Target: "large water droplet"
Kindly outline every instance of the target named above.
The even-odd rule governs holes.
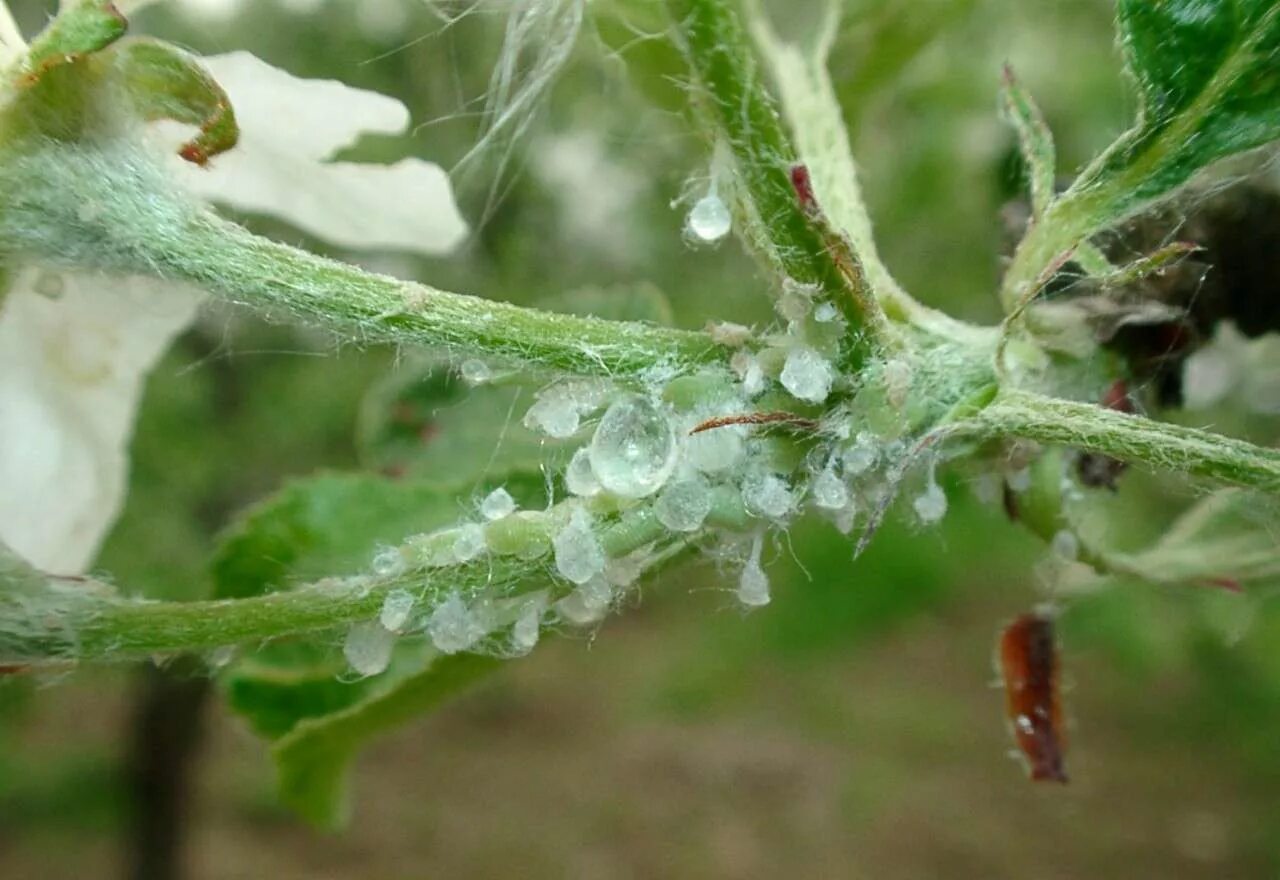
[[[631,397],[616,402],[609,407],[596,429],[589,448],[590,463],[597,479],[603,488],[618,496],[633,498],[645,497],[659,490],[674,470],[677,454],[676,436],[670,420],[653,404],[643,397]]]
[[[693,238],[705,242],[714,242],[720,240],[731,231],[732,221],[728,207],[713,190],[693,204],[686,220],[686,229]]]

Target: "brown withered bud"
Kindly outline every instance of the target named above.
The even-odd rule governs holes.
[[[1015,742],[1026,761],[1030,778],[1034,781],[1068,782],[1064,766],[1066,740],[1059,688],[1059,661],[1052,615],[1047,612],[1036,611],[1020,615],[1004,629],[998,643],[998,663],[1005,690],[1007,719]]]

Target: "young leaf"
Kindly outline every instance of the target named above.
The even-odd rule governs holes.
[[[291,639],[268,644],[250,656],[236,662],[221,675],[221,683],[229,706],[245,719],[259,736],[275,740],[288,733],[302,719],[322,716],[342,710],[365,696],[381,683],[382,676],[362,677],[351,681],[348,662],[337,647],[312,640]]]
[[[1003,70],[1001,97],[1002,113],[1017,134],[1020,152],[1027,169],[1033,218],[1040,219],[1055,194],[1056,159],[1053,138],[1040,110],[1029,93],[1015,77],[1012,68],[1006,64]]]
[[[116,64],[126,84],[136,110],[145,120],[169,119],[200,127],[197,136],[183,144],[178,151],[181,158],[203,167],[210,158],[234,147],[238,140],[239,132],[229,99],[224,91],[199,64],[196,58],[168,44],[154,40],[138,39],[124,42],[116,52]]]
[[[1091,235],[1122,220],[1186,182],[1193,174],[1216,160],[1265,144],[1280,137],[1280,73],[1275,61],[1280,52],[1280,0],[1118,0],[1118,23],[1128,69],[1137,86],[1140,105],[1136,124],[1084,170],[1066,193],[1054,201],[1042,222],[1025,236],[1005,277],[1002,296],[1007,311],[1015,307],[1023,290],[1057,254],[1076,247]]]
[[[123,36],[127,28],[127,21],[110,0],[84,0],[70,4],[31,42],[24,71],[33,78],[37,78],[48,69],[105,48]]]

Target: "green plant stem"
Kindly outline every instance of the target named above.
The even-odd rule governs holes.
[[[581,375],[630,376],[662,364],[687,369],[724,360],[725,352],[702,333],[674,330],[636,322],[622,322],[543,311],[444,291],[371,273],[258,237],[229,222],[213,220],[191,231],[199,259],[181,258],[171,266],[174,273],[228,299],[286,309],[298,316],[356,332],[361,338],[439,347]]]
[[[1144,463],[1151,466],[1280,495],[1280,450],[1259,447],[1248,442],[1198,429],[1128,415],[1091,404],[1051,398],[1025,392],[1006,390],[971,420],[957,424],[959,434],[984,438],[1017,437],[1101,453],[1124,461]]]
[[[244,598],[188,602],[157,602],[120,596],[104,585],[84,578],[59,578],[35,571],[14,558],[0,556],[0,665],[68,662],[113,662],[145,656],[192,652],[333,628],[376,617],[388,592],[399,587],[423,594],[425,603],[453,591],[473,589],[495,594],[540,588],[548,583],[546,559],[522,560],[504,557],[461,566],[418,570],[395,576],[330,578],[290,590]],[[627,511],[599,534],[606,556],[615,559],[671,536],[649,507]],[[735,493],[718,494],[709,523],[731,528],[743,528],[746,519]],[[670,547],[657,549],[654,559],[666,561],[690,539],[685,535]]]
[[[193,284],[225,300],[274,313],[284,313],[358,341],[423,346],[459,355],[487,356],[512,364],[581,375],[634,376],[659,365],[683,370],[726,361],[729,353],[703,333],[543,311],[445,291],[370,272],[257,236],[194,204],[170,187],[163,173],[146,162],[142,146],[121,141],[90,149],[48,144],[15,143],[0,156],[0,183],[7,195],[0,216],[0,251],[15,258],[73,269],[144,275]]]
[[[694,103],[710,138],[726,146],[733,159],[734,187],[748,231],[747,242],[781,278],[820,286],[842,312],[853,340],[859,328],[875,331],[882,317],[865,280],[850,286],[818,225],[803,209],[790,176],[798,155],[787,137],[774,102],[762,83],[759,64],[733,5],[722,0],[666,0],[679,45],[685,55],[698,89]],[[853,344],[852,360],[857,362],[859,344]]]

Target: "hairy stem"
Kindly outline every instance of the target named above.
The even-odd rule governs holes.
[[[840,309],[849,325],[851,340],[861,327],[876,331],[883,317],[859,268],[853,284],[825,239],[819,222],[807,215],[792,179],[792,168],[800,161],[782,126],[776,105],[762,83],[759,64],[736,12],[722,0],[668,0],[667,4],[679,43],[699,89],[695,106],[708,135],[728,148],[736,174],[735,187],[748,229],[747,242],[781,278],[820,286]],[[859,355],[858,343],[854,343],[853,360]]]
[[[1259,447],[1245,441],[1198,429],[1160,422],[1084,403],[1046,397],[1025,392],[1006,390],[971,420],[957,425],[965,435],[989,438],[1020,437],[1043,443],[1074,447],[1220,482],[1280,494],[1280,450]]]
[[[136,144],[121,142],[90,149],[48,144],[18,146],[0,157],[0,183],[7,195],[0,217],[0,253],[71,269],[145,275],[190,283],[226,300],[275,313],[285,313],[359,341],[424,346],[453,353],[486,356],[539,369],[585,375],[632,376],[658,365],[686,369],[727,360],[727,352],[703,334],[642,324],[547,312],[445,291],[373,273],[260,237],[199,207],[174,190]]]
[[[541,588],[548,580],[546,559],[522,560],[506,557],[464,565],[415,571],[395,576],[330,578],[293,589],[245,598],[189,602],[156,602],[118,596],[101,584],[82,578],[57,578],[34,571],[12,557],[0,556],[0,664],[27,664],[76,660],[103,662],[160,654],[192,652],[342,626],[376,617],[388,592],[400,586],[423,594],[425,603],[454,591],[479,590],[502,593]],[[601,545],[609,558],[620,557],[670,535],[647,506],[626,513],[600,533]],[[725,493],[716,499],[709,522],[741,529],[744,517],[737,494]]]

